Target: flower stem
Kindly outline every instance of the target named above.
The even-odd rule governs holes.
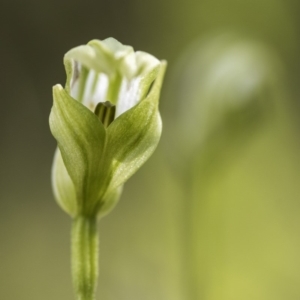
[[[98,276],[98,238],[97,221],[95,217],[79,216],[73,220],[71,240],[71,244],[72,260],[71,258],[73,282],[77,300],[94,300]]]

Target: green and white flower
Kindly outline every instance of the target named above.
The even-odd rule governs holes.
[[[65,88],[60,85],[54,86],[53,91],[54,102],[50,117],[50,126],[52,134],[56,138],[58,145],[53,164],[52,179],[55,196],[61,207],[73,217],[80,215],[104,215],[114,206],[119,197],[124,182],[150,157],[157,145],[161,134],[162,125],[158,107],[160,92],[166,65],[165,61],[160,61],[151,55],[140,51],[134,52],[132,47],[123,45],[113,38],[109,38],[103,41],[93,40],[86,45],[77,47],[66,53],[64,60],[67,76],[67,80]]]

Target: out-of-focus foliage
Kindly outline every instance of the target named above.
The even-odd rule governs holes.
[[[168,60],[169,65],[161,101],[161,110],[164,127],[161,144],[154,155],[126,185],[121,201],[113,212],[101,222],[99,299],[106,300],[210,300],[261,299],[299,300],[299,273],[300,234],[299,229],[299,124],[293,121],[299,116],[300,41],[297,33],[300,27],[299,2],[292,0],[197,0],[175,1],[168,0],[138,1],[134,0],[84,1],[4,1],[1,31],[1,49],[3,81],[1,88],[2,98],[0,176],[1,187],[0,192],[0,299],[47,300],[60,299],[73,300],[70,274],[69,251],[69,221],[55,205],[50,186],[50,170],[55,144],[48,129],[48,116],[52,105],[51,85],[64,81],[65,75],[61,65],[63,53],[74,46],[95,38],[100,39],[113,36],[122,42]]]
[[[293,126],[287,104],[286,81],[282,66],[272,51],[261,44],[232,35],[224,34],[203,39],[191,47],[183,57],[178,67],[176,79],[171,83],[170,97],[177,105],[177,110],[170,119],[170,136],[178,146],[173,148],[172,157],[181,159],[181,166],[177,171],[180,175],[180,185],[185,191],[182,206],[185,245],[183,259],[186,277],[186,299],[285,299],[297,299],[300,295],[296,287],[291,282],[299,282],[300,276],[298,269],[300,262],[297,254],[300,245],[295,245],[295,239],[299,234],[299,230],[289,231],[294,224],[300,225],[298,219],[292,216],[300,207],[297,201],[300,195],[299,181],[300,177],[300,168]],[[284,206],[286,214],[281,212]]]

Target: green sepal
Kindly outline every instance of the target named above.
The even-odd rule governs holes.
[[[157,146],[161,135],[162,127],[161,118],[158,109],[158,105],[161,87],[166,67],[166,63],[162,62],[156,79],[151,90],[145,99],[129,110],[117,118],[107,129],[107,148],[106,159],[111,162],[111,176],[110,185],[108,189],[108,193],[121,185],[134,174],[151,155]]]
[[[119,200],[123,190],[123,185],[122,185],[117,188],[111,191],[103,200],[99,202],[97,207],[96,207],[95,211],[97,211],[97,215],[98,219],[99,219],[105,216],[112,211],[113,208],[115,207]]]
[[[141,78],[140,85],[140,99],[144,99],[147,95],[149,93],[149,89],[156,78],[156,82],[158,80],[157,75],[158,77],[158,72],[163,69],[165,73],[165,69],[167,67],[163,65],[163,62],[162,65],[160,65],[151,70],[150,72],[140,75],[140,80]]]
[[[99,194],[99,185],[103,180],[103,173],[100,167],[105,144],[106,134],[104,127],[96,115],[70,96],[60,85],[56,85],[53,89],[54,104],[50,116],[50,128],[53,135],[56,139],[66,168],[74,184],[76,193],[77,207],[77,212],[84,214],[91,214],[95,202],[97,202]]]
[[[65,166],[59,149],[57,148],[55,152],[52,168],[52,185],[55,197],[58,203],[62,209],[70,215],[73,216],[77,215],[78,208],[77,207],[76,193],[74,185],[67,171]]]

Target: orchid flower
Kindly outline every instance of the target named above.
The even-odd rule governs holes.
[[[132,47],[123,45],[111,37],[102,41],[94,40],[83,46],[76,47],[65,54],[64,60],[67,76],[65,88],[60,85],[54,86],[53,93],[54,101],[50,116],[50,129],[58,144],[54,159],[52,170],[52,183],[55,196],[58,203],[73,219],[71,243],[72,260],[72,273],[75,291],[78,300],[94,300],[98,275],[98,241],[97,220],[111,210],[119,199],[124,182],[138,170],[141,165],[150,157],[159,142],[162,126],[158,105],[161,87],[166,66],[165,61],[160,61],[151,55],[140,51],[134,52]]]
[[[53,91],[54,102],[50,117],[50,126],[52,134],[56,138],[58,145],[54,160],[52,172],[52,180],[55,197],[62,208],[73,217],[80,215],[92,215],[103,216],[114,206],[118,199],[124,182],[150,157],[157,145],[161,134],[162,125],[158,107],[159,96],[166,64],[147,53],[139,51],[135,52],[132,47],[124,45],[111,37],[102,41],[94,40],[85,45],[74,48],[65,54],[64,60],[67,76],[65,88],[60,85],[54,86]]]

